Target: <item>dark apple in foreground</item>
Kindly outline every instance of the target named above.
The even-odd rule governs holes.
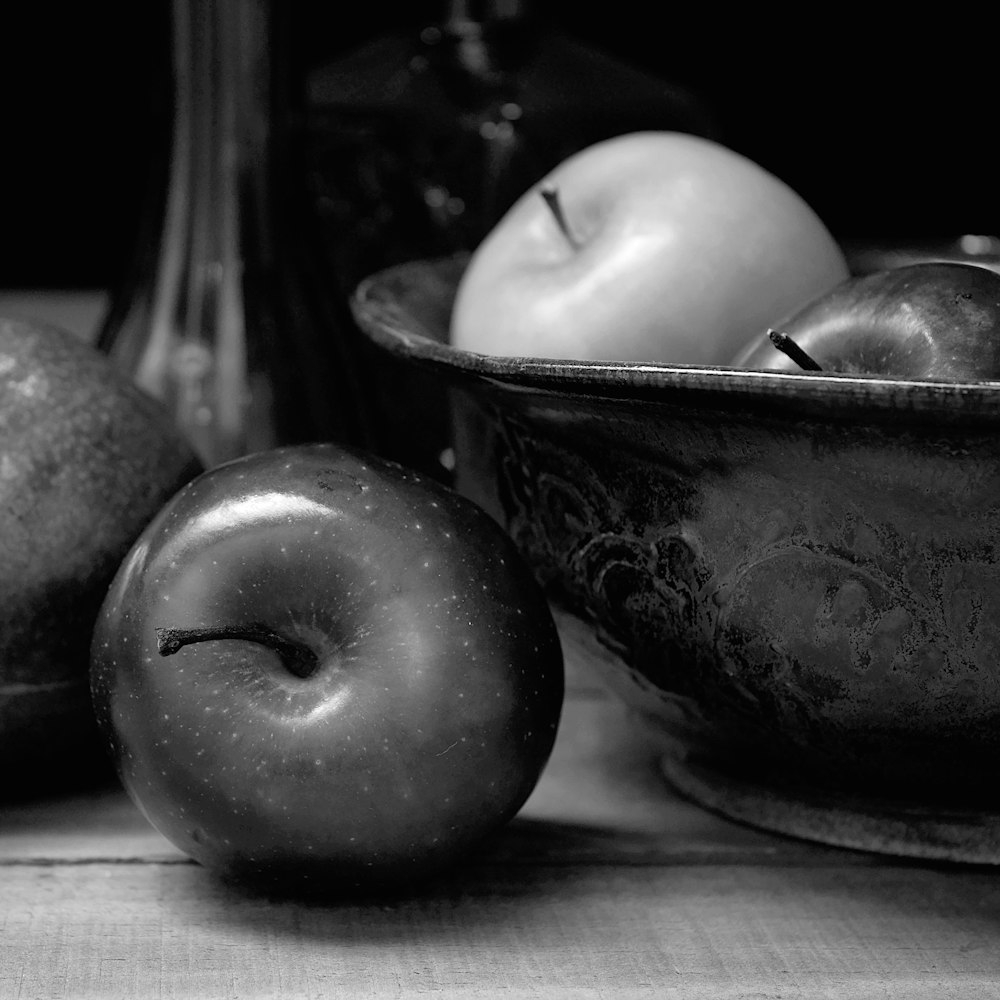
[[[965,381],[1000,379],[1000,274],[983,266],[953,262],[923,262],[851,277],[777,324],[776,332],[789,338],[794,348],[789,355],[778,349],[768,335],[758,335],[734,361],[734,367],[791,371],[811,367],[827,372],[880,375],[903,379]],[[796,354],[801,351],[815,366]]]
[[[553,748],[563,697],[563,662],[558,636],[545,596],[505,532],[477,506],[448,489],[392,463],[333,445],[308,445],[263,452],[216,467],[193,481],[162,509],[126,558],[108,592],[92,643],[92,693],[98,717],[126,789],[154,826],[192,858],[226,875],[286,892],[354,893],[412,883],[450,865],[514,816],[532,791]]]

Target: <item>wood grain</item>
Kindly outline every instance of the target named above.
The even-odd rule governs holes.
[[[606,997],[617,996],[752,997],[995,997],[1000,965],[997,943],[1000,889],[990,874],[903,868],[714,865],[478,867],[449,879],[421,898],[389,905],[313,906],[254,898],[223,885],[194,864],[99,864],[8,868],[4,871],[0,997],[42,1000],[160,997],[222,998],[366,996],[405,997]]]

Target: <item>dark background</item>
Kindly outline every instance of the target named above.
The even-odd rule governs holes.
[[[996,182],[997,60],[988,26],[974,20],[964,7],[936,8],[926,20],[913,13],[877,20],[872,8],[815,7],[804,13],[734,15],[706,4],[690,11],[634,0],[588,5],[562,0],[536,0],[536,8],[575,36],[699,95],[714,113],[726,142],[783,178],[810,202],[837,236],[844,239],[929,240],[997,231]],[[150,165],[168,108],[168,12],[161,0],[154,2],[33,6],[0,14],[0,126],[0,287],[113,287],[134,252],[138,221],[149,187]],[[291,0],[286,7],[295,69],[302,73],[378,34],[414,27],[437,11],[437,3],[368,0],[358,5]]]

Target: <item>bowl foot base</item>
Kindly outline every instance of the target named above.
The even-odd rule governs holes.
[[[662,774],[679,793],[703,807],[738,822],[764,830],[825,844],[909,858],[1000,866],[1000,812],[950,808],[946,812],[915,803],[889,801],[811,790],[791,789],[757,784],[741,776],[734,776],[689,754],[683,747],[669,748],[661,757]]]

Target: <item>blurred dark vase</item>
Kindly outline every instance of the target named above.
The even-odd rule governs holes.
[[[473,250],[519,196],[570,154],[602,139],[640,129],[674,129],[719,138],[712,114],[697,96],[592,47],[535,14],[528,0],[445,0],[438,19],[411,34],[386,34],[308,72],[294,143],[317,225],[327,273],[339,296],[348,299],[360,280],[391,264]],[[447,481],[450,430],[441,388],[412,369],[398,371],[368,356],[365,379],[383,453]]]
[[[331,290],[312,222],[305,213],[291,153],[287,63],[271,0],[171,0],[173,101],[168,174],[150,192],[149,217],[143,225],[133,270],[117,291],[97,343],[146,390],[163,400],[207,466],[277,445],[323,440],[363,445],[374,443],[347,304]]]

